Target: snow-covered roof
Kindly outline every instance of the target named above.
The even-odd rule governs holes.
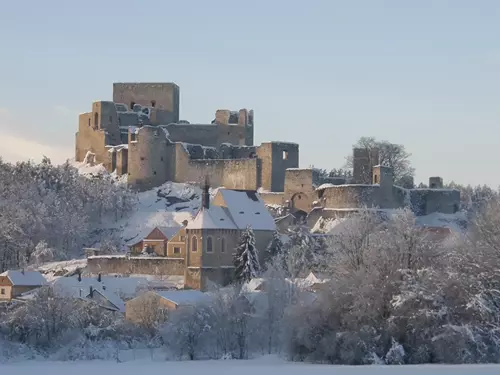
[[[267,230],[274,231],[276,226],[273,218],[267,209],[265,203],[256,191],[241,191],[225,189],[220,189],[219,192],[222,196],[227,208],[236,224],[239,229],[243,229],[250,225],[255,230]]]
[[[258,290],[265,283],[265,279],[263,278],[254,278],[249,281],[243,284],[242,289],[243,292],[254,292]]]
[[[102,288],[94,288],[92,293],[98,293],[100,294],[113,305],[117,308],[117,310],[123,313],[125,312],[125,304],[121,298],[115,293],[111,292],[107,290],[103,290]],[[90,287],[86,296],[86,297],[90,297]]]
[[[82,277],[80,282],[77,276],[73,276],[71,277],[62,277],[55,280],[52,285],[56,293],[70,297],[80,297],[84,295],[87,295],[91,287],[96,290],[102,290],[105,292],[113,293],[119,296],[121,295],[128,298],[132,298],[136,296],[138,289],[148,287],[148,279],[137,277],[120,277],[102,276],[100,283],[97,277]]]
[[[235,223],[231,217],[228,209],[224,207],[214,206],[210,206],[208,209],[202,208],[193,220],[189,222],[186,228],[189,229],[238,229]]]
[[[172,302],[177,305],[191,305],[208,301],[209,297],[208,295],[200,291],[196,290],[182,290],[178,291],[157,291],[156,294],[165,299]]]
[[[217,194],[222,196],[224,207],[212,205],[207,209],[203,208],[199,211],[194,220],[188,223],[187,229],[245,229],[248,225],[254,230],[266,230],[273,231],[277,228],[273,218],[267,209],[264,202],[258,194],[254,191],[244,191],[224,189],[218,189]]]
[[[37,271],[14,271],[10,270],[0,274],[0,276],[5,276],[9,279],[13,286],[42,286],[47,284],[47,281],[41,273]]]

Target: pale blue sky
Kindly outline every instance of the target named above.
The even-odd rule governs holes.
[[[0,2],[0,135],[5,139],[0,153],[6,159],[37,157],[42,151],[56,159],[72,156],[78,113],[88,111],[93,100],[111,100],[113,81],[174,81],[181,88],[181,118],[194,122],[211,122],[217,108],[238,109],[244,107],[255,109],[256,141],[278,140],[300,142],[300,166],[340,167],[356,139],[364,135],[405,144],[417,170],[416,181],[426,181],[429,175],[442,175],[444,179],[466,183],[500,185],[500,1],[491,0],[349,1],[324,0],[210,1],[25,0]]]

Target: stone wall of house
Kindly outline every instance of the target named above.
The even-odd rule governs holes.
[[[87,269],[89,273],[94,274],[144,274],[151,275],[180,276],[184,275],[185,264],[185,260],[181,258],[146,257],[106,256],[91,256],[87,258]]]

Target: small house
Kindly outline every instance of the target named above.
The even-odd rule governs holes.
[[[16,297],[31,290],[47,285],[47,281],[41,273],[37,271],[26,271],[22,270],[20,271],[7,271],[1,274],[0,275],[0,300],[11,300]]]
[[[191,306],[201,303],[206,303],[209,299],[208,295],[198,290],[180,290],[176,291],[150,291],[143,294],[126,302],[126,313],[125,315],[127,320],[138,323],[141,321],[144,313],[149,314],[155,314],[157,309],[169,311],[175,310],[182,307]]]
[[[147,229],[140,237],[139,235],[140,240],[131,241],[128,245],[130,249],[131,254],[136,255],[140,254],[164,257],[179,258],[185,258],[185,238],[186,234],[185,227],[181,226],[162,227],[158,226],[153,229]]]

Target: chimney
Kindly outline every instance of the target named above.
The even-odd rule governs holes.
[[[205,183],[203,188],[202,199],[202,205],[204,209],[209,209],[210,205],[209,183],[209,181],[208,176],[206,176],[205,179]]]
[[[98,279],[98,282],[101,282],[102,281],[101,274],[100,272],[98,275],[97,281]]]
[[[94,287],[90,286],[90,293],[89,294],[90,298],[93,298],[93,288]]]
[[[77,272],[78,272],[78,281],[81,282],[82,280],[81,274],[81,270],[79,268]]]

